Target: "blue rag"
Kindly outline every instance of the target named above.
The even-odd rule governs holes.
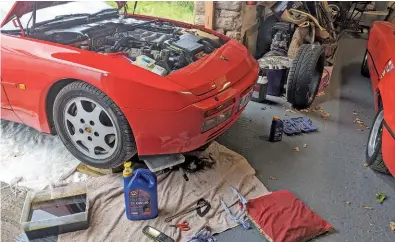
[[[213,242],[217,241],[211,234],[211,232],[205,228],[204,228],[188,240],[188,242]]]
[[[233,215],[223,200],[221,198],[221,204],[224,209],[224,210],[233,221],[240,224],[247,230],[251,228],[251,224],[246,215],[246,205],[248,201],[244,196],[239,193],[235,187],[231,186],[230,185],[230,189],[237,195],[239,199],[242,204],[242,210],[240,215],[238,216]]]

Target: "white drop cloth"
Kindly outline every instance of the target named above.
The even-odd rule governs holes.
[[[56,183],[72,172],[79,162],[65,147],[60,140],[58,136],[54,136],[41,133],[24,125],[12,122],[1,120],[0,151],[0,180],[9,184],[40,190],[51,184]],[[67,180],[70,182],[76,182],[87,179],[89,176],[79,173],[73,173]],[[17,185],[14,181],[18,181]]]
[[[143,221],[130,221],[126,218],[124,201],[122,177],[118,175],[109,175],[88,180],[87,183],[90,194],[88,195],[90,202],[90,227],[85,230],[60,235],[59,242],[81,241],[88,242],[132,241],[134,242],[151,241],[141,233],[144,226],[149,225],[167,234],[177,241],[185,241],[191,236],[206,226],[210,227],[213,233],[218,233],[237,226],[224,212],[220,205],[220,201],[222,197],[228,206],[232,206],[230,210],[234,213],[238,212],[237,197],[229,190],[229,185],[233,185],[244,195],[248,198],[254,198],[268,194],[268,190],[255,176],[255,172],[244,157],[215,142],[201,155],[208,157],[209,152],[215,161],[213,168],[188,175],[190,181],[185,181],[180,170],[158,176],[158,186],[159,216],[155,219]],[[181,232],[177,229],[169,227],[164,220],[173,214],[183,211],[196,204],[201,197],[211,203],[212,207],[208,214],[204,217],[200,217],[194,212],[184,215],[173,220],[171,224],[178,223],[186,220],[190,223],[191,230],[187,232]]]

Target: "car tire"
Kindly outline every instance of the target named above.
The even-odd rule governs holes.
[[[368,52],[368,50],[366,50],[362,63],[361,68],[361,75],[368,78],[370,77],[370,75],[367,62]]]
[[[293,60],[288,74],[286,94],[287,101],[292,104],[295,109],[304,109],[310,107],[318,92],[325,64],[325,52],[323,46],[319,45],[304,44],[299,49],[295,59]]]
[[[69,151],[82,162],[88,165],[99,168],[114,168],[119,166],[125,161],[129,159],[137,153],[136,143],[130,126],[126,118],[118,106],[105,94],[95,87],[86,83],[80,81],[76,81],[69,84],[62,89],[55,98],[53,113],[55,128],[60,138]]]
[[[376,115],[372,126],[370,130],[366,151],[366,162],[370,168],[376,171],[383,173],[389,174],[389,171],[386,166],[383,159],[382,152],[382,137],[383,121],[384,111],[380,110]]]

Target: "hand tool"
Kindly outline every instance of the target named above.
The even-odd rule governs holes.
[[[172,227],[178,228],[182,231],[188,231],[190,230],[189,223],[187,221],[183,221],[183,222],[178,224],[172,225],[169,226]]]
[[[198,210],[199,217],[200,216],[204,216],[208,211],[211,207],[210,203],[207,201],[203,199],[200,199],[197,205],[184,211],[169,217],[165,219],[165,223],[166,221],[167,223],[173,220],[173,219],[185,214],[192,212],[196,210]],[[205,206],[209,207],[202,212],[201,213],[200,208],[207,207]]]

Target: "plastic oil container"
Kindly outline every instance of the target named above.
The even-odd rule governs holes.
[[[125,205],[126,211],[126,215],[129,220],[143,220],[152,219],[158,216],[157,181],[156,175],[147,169],[138,169],[132,172],[131,166],[131,162],[126,162],[124,172],[123,170],[124,190]]]
[[[251,100],[255,102],[262,102],[266,100],[267,89],[268,85],[268,78],[267,80],[265,69],[260,69],[259,73],[258,78],[255,84]]]
[[[269,141],[272,142],[277,142],[282,140],[283,128],[283,122],[278,116],[274,116],[272,122],[270,130]]]
[[[155,60],[150,58],[149,57],[144,55],[139,55],[141,56],[137,56],[135,61],[133,62],[134,64],[150,71],[162,76],[165,76],[167,73],[166,69],[160,66],[155,64]]]

